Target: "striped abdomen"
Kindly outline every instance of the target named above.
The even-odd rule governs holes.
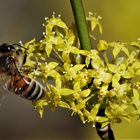
[[[26,99],[31,100],[38,100],[42,98],[43,96],[44,98],[44,91],[42,87],[37,81],[33,80],[28,77],[18,75],[16,76],[15,76],[12,84],[13,86],[14,93]]]
[[[115,138],[112,130],[110,124],[107,125],[103,127],[102,126],[100,123],[96,122],[95,127],[96,125],[96,129],[98,134],[102,140],[115,140]],[[99,109],[98,113],[96,114],[99,116],[105,116],[105,109]]]

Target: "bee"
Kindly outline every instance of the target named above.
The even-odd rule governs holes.
[[[5,44],[0,45],[0,92],[7,93],[13,93],[22,97],[28,100],[35,101],[33,100],[38,100],[44,97],[45,93],[43,87],[37,81],[32,79],[27,76],[20,73],[19,70],[19,69],[23,67],[23,66],[26,61],[27,54],[25,49],[25,53],[21,48],[22,46],[18,44],[14,44],[10,45],[5,43]]]
[[[107,126],[102,127],[100,123],[96,122],[95,124],[96,130],[98,134],[102,140],[108,140],[106,139],[111,140],[115,140],[114,136],[113,131],[111,128],[110,124],[106,125]],[[99,109],[98,113],[96,114],[99,116],[105,116],[105,109]]]

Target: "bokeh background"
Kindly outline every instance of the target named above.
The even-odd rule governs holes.
[[[40,119],[39,115],[36,110],[34,110],[30,102],[20,98],[14,95],[8,95],[5,100],[2,101],[2,105],[0,107],[0,140],[66,140],[100,140],[96,133],[95,128],[92,127],[92,124],[83,125],[77,116],[71,118],[71,112],[63,109],[59,109],[54,112],[51,112],[50,109],[46,108],[43,119]],[[53,10],[57,14],[61,14],[64,21],[69,25],[74,21],[70,4],[70,0],[4,0],[0,0],[0,43],[5,43],[3,42],[12,43],[18,42],[21,40],[24,42],[28,41],[35,37],[38,41],[42,35],[43,29],[42,24],[44,21],[44,17],[51,17]],[[100,38],[109,41],[123,41],[127,42],[134,41],[140,37],[140,0],[87,0],[83,0],[85,10],[87,15],[89,11],[90,11],[99,15],[103,17],[102,22],[104,33]],[[120,124],[113,124],[112,127],[113,127],[116,140],[140,140],[140,123],[134,120],[132,123],[124,122]]]

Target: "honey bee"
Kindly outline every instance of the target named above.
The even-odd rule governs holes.
[[[100,123],[96,122],[95,124],[96,130],[101,139],[106,140],[104,139],[108,140],[106,139],[115,140],[114,136],[113,131],[111,128],[110,124],[107,125],[103,127],[102,126]],[[99,116],[105,116],[105,109],[99,109],[98,113],[96,114]]]
[[[26,61],[26,57],[27,55],[26,50],[24,53],[23,50],[21,48],[22,46],[18,44],[13,44],[11,45],[7,44],[3,44],[1,45],[0,46],[0,92],[7,93],[13,93],[22,97],[29,100],[38,100],[45,96],[44,92],[45,93],[43,88],[37,81],[32,79],[25,75],[22,75],[19,71],[19,69],[23,67],[23,65]]]

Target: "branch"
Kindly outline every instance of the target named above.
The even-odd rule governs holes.
[[[86,21],[86,19],[83,7],[82,0],[70,0],[73,12],[73,13],[75,20],[77,30],[79,39],[80,40],[81,48],[85,50],[91,50],[91,45],[88,31]]]

